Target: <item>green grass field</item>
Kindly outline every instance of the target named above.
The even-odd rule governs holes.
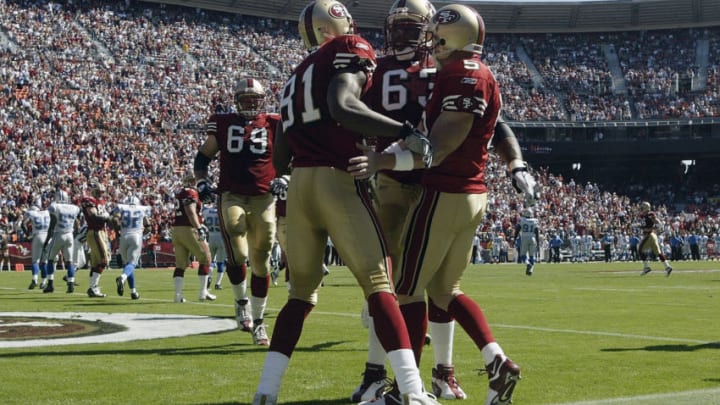
[[[674,263],[675,272],[667,279],[659,262],[648,276],[640,277],[640,263],[538,264],[532,277],[525,276],[523,265],[481,265],[468,267],[463,283],[464,291],[482,305],[496,338],[509,356],[522,367],[522,379],[515,394],[514,404],[720,404],[720,262]],[[0,396],[3,404],[98,404],[249,404],[258,382],[266,348],[253,345],[250,334],[235,331],[133,342],[0,349]],[[306,322],[305,329],[284,380],[279,399],[284,404],[347,404],[349,395],[360,381],[366,357],[366,330],[360,325],[361,292],[346,268],[333,268],[320,292],[320,302]],[[31,272],[0,272],[0,312],[83,312],[187,314],[233,318],[232,296],[227,278],[216,302],[174,304],[171,270],[138,270],[139,302],[116,296],[114,280],[120,271],[114,268],[105,272],[100,286],[109,296],[103,300],[86,298],[87,270],[80,271],[77,293],[66,295],[63,282],[52,295],[27,290]],[[469,398],[464,404],[482,404],[487,388],[486,376],[478,376],[482,357],[459,326],[455,338],[455,371]],[[266,320],[271,326],[287,295],[284,284],[271,288]],[[423,356],[422,373],[428,389],[432,359],[431,345]],[[196,298],[197,277],[192,271],[186,279],[186,298]]]

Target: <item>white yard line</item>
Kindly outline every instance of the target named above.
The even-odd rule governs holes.
[[[521,329],[545,332],[574,334],[585,335],[606,336],[632,339],[649,340],[675,342],[699,344],[708,344],[713,342],[692,339],[676,338],[629,334],[612,332],[598,331],[589,331],[565,329],[559,329],[540,327],[518,325],[496,324],[491,324],[492,327],[496,327],[514,329]]]
[[[706,389],[671,393],[655,394],[594,400],[577,402],[559,403],[552,405],[605,405],[626,404],[631,403],[635,405],[679,404],[695,404],[699,405],[704,404],[710,405],[720,403],[720,388]]]

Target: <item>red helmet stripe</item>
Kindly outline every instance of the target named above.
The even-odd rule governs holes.
[[[477,19],[478,27],[478,36],[476,44],[483,45],[485,36],[485,26],[484,21],[480,14],[475,10],[474,9],[474,13]]]
[[[303,29],[305,30],[307,38],[310,43],[309,45],[312,47],[315,47],[319,45],[313,27],[313,19],[314,9],[317,3],[313,2],[312,4],[308,5],[305,11],[304,19],[303,24]]]

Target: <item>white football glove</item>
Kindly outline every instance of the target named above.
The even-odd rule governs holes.
[[[273,195],[278,197],[282,199],[286,199],[288,187],[289,185],[286,178],[283,176],[271,180],[270,185],[270,190]]]
[[[512,176],[512,185],[518,193],[524,193],[527,205],[533,205],[539,196],[538,189],[538,185],[532,175],[528,171],[526,166],[519,166],[511,170]]]
[[[400,135],[403,137],[405,144],[410,151],[420,155],[426,168],[431,167],[433,156],[433,150],[432,145],[428,137],[421,131],[420,131],[407,121],[404,125]]]

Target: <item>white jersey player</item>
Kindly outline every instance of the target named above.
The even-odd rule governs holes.
[[[44,288],[47,276],[45,267],[46,255],[43,249],[45,241],[47,237],[50,221],[50,215],[48,210],[42,210],[37,206],[32,206],[25,214],[22,225],[26,232],[31,232],[31,245],[32,267],[32,280],[28,288],[32,290],[38,286],[38,274],[42,275],[42,288]]]
[[[81,211],[80,207],[71,203],[68,193],[63,190],[57,190],[55,194],[55,201],[50,206],[48,210],[50,215],[50,223],[48,233],[44,245],[48,250],[47,272],[49,279],[47,285],[43,290],[44,293],[50,293],[54,292],[54,284],[55,260],[60,252],[62,252],[66,265],[67,273],[66,279],[67,283],[67,293],[73,293],[76,264],[73,250],[74,240],[74,232],[78,227]]]
[[[526,275],[530,276],[533,274],[534,266],[536,260],[539,236],[538,219],[534,217],[533,212],[531,208],[526,208],[522,211],[522,215],[516,229],[516,235],[520,234],[520,245],[519,254],[523,259],[526,266]]]
[[[214,289],[218,290],[222,289],[222,282],[225,270],[227,255],[225,246],[220,227],[220,219],[217,207],[213,204],[205,204],[201,211],[203,223],[208,229],[208,243],[210,251],[210,256],[214,266],[211,265],[211,272],[213,267],[217,267],[216,278]],[[208,279],[208,287],[211,285],[211,273]]]
[[[150,222],[151,212],[151,208],[145,205],[141,205],[140,200],[134,196],[124,198],[123,203],[117,205],[111,212],[112,222],[119,231],[119,252],[124,262],[123,272],[120,276],[116,278],[117,292],[119,296],[124,295],[124,285],[126,281],[131,289],[131,299],[136,300],[140,298],[139,293],[137,292],[134,273],[137,265],[139,264],[142,252],[143,242],[143,235]]]

